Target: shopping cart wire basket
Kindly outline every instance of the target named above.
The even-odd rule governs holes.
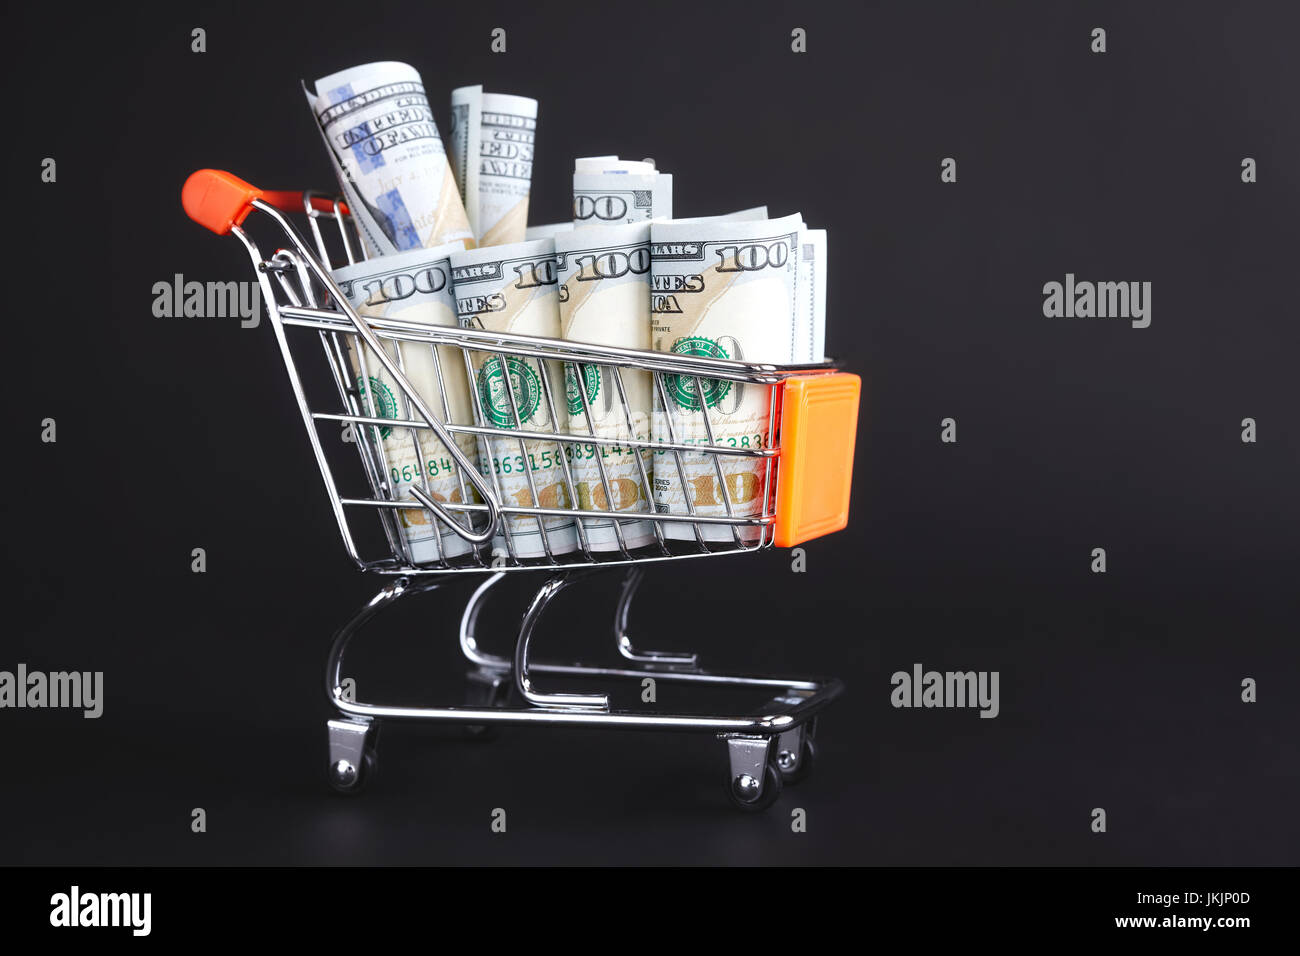
[[[762,809],[811,768],[817,715],[842,689],[838,680],[717,674],[704,669],[693,653],[640,650],[627,634],[630,608],[648,563],[789,547],[842,528],[847,524],[860,380],[831,363],[789,366],[654,352],[362,315],[349,301],[331,272],[331,244],[351,266],[364,253],[345,203],[328,193],[263,191],[222,170],[199,170],[183,185],[182,202],[188,216],[219,235],[235,233],[250,255],[297,404],[347,553],[359,568],[391,579],[336,635],[327,661],[326,692],[339,717],[328,722],[328,780],[337,792],[357,793],[375,772],[378,725],[384,720],[421,720],[461,725],[476,733],[508,723],[713,732],[728,743],[728,796],[741,809]],[[471,666],[467,704],[444,707],[392,707],[353,699],[343,675],[344,652],[360,626],[404,596],[428,592],[466,572],[486,575],[461,615],[460,646]],[[531,659],[530,642],[540,617],[561,589],[615,567],[625,574],[613,622],[619,666],[550,663]],[[643,680],[762,692],[761,706],[742,714],[672,713],[654,706],[612,707],[608,693],[545,693],[534,684],[537,676],[632,683],[639,702]],[[549,571],[523,617],[510,658],[483,651],[475,625],[490,593],[510,572]],[[742,443],[718,437],[716,394],[761,388],[768,412],[760,441]],[[243,225],[254,209],[277,224],[287,244],[266,257]],[[614,386],[602,391],[618,429],[597,429],[584,382],[597,373]],[[647,376],[656,405],[655,439],[629,399],[628,380]],[[363,558],[351,521],[358,512],[379,523],[384,553]],[[359,458],[346,477],[323,441],[348,427]],[[649,492],[662,468],[683,492],[681,505],[651,504]],[[632,484],[645,494],[622,495],[604,460],[613,454],[634,464]],[[299,366],[323,360],[333,387],[317,403]],[[284,214],[305,213],[315,249]],[[531,419],[520,406],[524,385],[543,414]],[[456,414],[456,388],[469,393],[471,415]],[[539,457],[554,478],[541,487]]]

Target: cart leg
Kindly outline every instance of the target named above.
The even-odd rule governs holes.
[[[589,708],[608,709],[609,701],[606,695],[555,694],[541,693],[534,689],[529,673],[529,644],[537,622],[550,602],[563,588],[584,576],[581,572],[563,572],[551,578],[540,588],[524,616],[515,649],[514,666],[515,684],[521,695],[528,703],[540,707]]]
[[[619,653],[629,661],[645,664],[684,667],[693,667],[697,665],[697,656],[693,653],[669,651],[639,650],[635,648],[628,634],[628,619],[632,602],[644,576],[644,568],[631,566],[625,576],[615,616],[615,635]]]
[[[328,721],[328,747],[327,782],[337,793],[358,794],[373,778],[377,770],[378,721],[349,711],[354,709],[354,703],[344,697],[342,669],[343,657],[352,638],[360,628],[380,611],[407,595],[421,593],[434,589],[444,582],[437,578],[429,578],[413,583],[410,578],[400,577],[383,588],[336,633],[327,658],[325,685],[327,697],[341,717]]]
[[[773,738],[760,736],[724,735],[728,750],[729,768],[728,794],[734,806],[745,811],[754,812],[767,809],[776,801],[782,790],[783,779],[773,755]]]
[[[362,626],[383,609],[390,606],[405,596],[427,592],[440,586],[443,582],[439,577],[413,581],[405,576],[396,579],[382,589],[365,605],[336,633],[327,658],[325,681],[326,695],[330,702],[341,715],[365,720],[364,714],[349,713],[351,703],[344,698],[342,668],[343,657],[351,640]]]
[[[509,659],[490,654],[480,649],[476,636],[478,615],[491,589],[507,576],[504,572],[498,571],[486,579],[475,591],[471,597],[462,616],[460,628],[460,646],[465,657],[480,669],[484,668],[499,669],[507,672],[512,665]]]

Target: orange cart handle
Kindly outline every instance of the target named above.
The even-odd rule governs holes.
[[[789,377],[784,383],[781,420],[781,455],[777,478],[775,546],[786,548],[845,528],[848,520],[861,386],[860,377],[847,372]]]
[[[233,226],[241,225],[251,210],[253,201],[258,199],[284,212],[300,212],[305,210],[303,192],[261,190],[229,172],[211,169],[202,169],[190,174],[182,188],[182,206],[189,217],[218,235],[228,234]],[[310,201],[313,208],[321,212],[334,212],[334,200],[314,195]],[[340,211],[345,215],[350,212],[344,204],[340,204]]]

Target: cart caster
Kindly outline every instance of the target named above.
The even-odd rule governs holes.
[[[778,736],[776,747],[776,763],[785,784],[795,784],[807,778],[815,766],[817,751],[814,739],[810,731],[802,727]]]
[[[772,738],[756,737],[726,737],[730,770],[728,795],[734,807],[746,812],[760,812],[772,806],[780,796],[784,781],[780,770],[772,753]]]
[[[764,769],[764,777],[761,787],[756,779],[748,774],[741,774],[733,778],[729,790],[729,796],[734,807],[745,812],[761,812],[771,807],[779,797],[783,786],[783,777],[774,763],[767,763]]]
[[[375,777],[378,767],[376,743],[377,731],[369,721],[331,720],[328,724],[329,746],[329,762],[327,768],[327,783],[337,794],[354,795],[360,793]]]
[[[343,795],[357,795],[372,782],[378,767],[377,752],[368,748],[363,754],[360,766],[356,766],[346,759],[340,759],[328,767],[327,782],[336,793]]]

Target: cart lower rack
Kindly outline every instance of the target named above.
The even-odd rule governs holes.
[[[407,720],[459,725],[477,733],[508,723],[712,733],[727,742],[729,797],[740,809],[761,810],[812,767],[817,715],[842,689],[837,679],[732,675],[707,672],[692,653],[641,649],[628,636],[630,609],[647,564],[792,546],[846,526],[860,381],[830,364],[787,366],[636,350],[362,315],[335,278],[321,221],[333,222],[347,264],[355,265],[358,244],[346,205],[325,193],[267,193],[223,171],[201,170],[188,178],[181,197],[187,214],[216,234],[235,233],[250,254],[295,399],[346,550],[356,567],[391,579],[337,634],[327,660],[325,690],[338,716],[328,722],[328,781],[340,793],[358,793],[375,771],[378,727],[384,721]],[[401,707],[358,701],[345,688],[343,661],[349,642],[363,625],[404,597],[432,591],[466,573],[485,576],[460,617],[459,644],[470,665],[467,701],[452,707]],[[534,661],[529,650],[538,623],[556,595],[573,584],[621,572],[622,584],[612,627],[617,667]],[[636,701],[645,678],[693,688],[746,691],[755,699],[746,713],[670,712],[654,706],[613,707],[610,693],[557,690],[567,681],[594,679]],[[481,610],[508,573],[545,572],[519,627],[509,658],[484,651],[476,630]],[[289,244],[266,257],[242,225],[254,209],[277,224]],[[322,439],[322,432],[346,429],[357,455],[347,466]],[[722,426],[744,401],[753,419],[752,434],[739,441]],[[352,517],[365,513],[380,556],[364,558]],[[283,213],[304,211],[317,247],[313,250]],[[592,380],[606,381],[603,407],[594,407],[587,387]],[[331,398],[313,401],[323,363]]]

